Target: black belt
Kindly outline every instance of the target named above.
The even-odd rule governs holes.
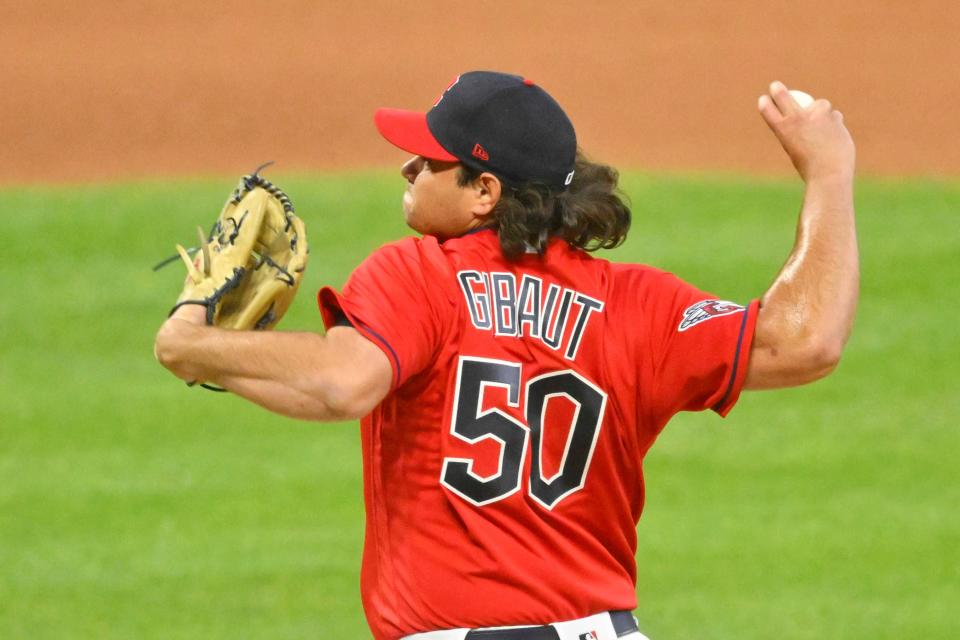
[[[512,629],[472,629],[466,635],[466,640],[560,640],[556,627],[545,625],[540,626]],[[617,638],[639,631],[636,622],[630,611],[612,611],[609,613]]]

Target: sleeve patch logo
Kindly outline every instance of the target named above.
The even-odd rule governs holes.
[[[683,319],[678,327],[678,331],[682,332],[700,323],[711,319],[736,313],[744,310],[744,307],[733,302],[721,300],[704,300],[688,307],[684,312]]]

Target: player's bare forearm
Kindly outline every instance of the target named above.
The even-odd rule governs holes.
[[[799,385],[824,377],[836,367],[852,328],[859,292],[859,267],[854,215],[852,176],[839,175],[815,179],[808,183],[794,247],[785,265],[762,299],[746,382],[747,388],[757,389]]]
[[[787,96],[785,87],[775,82],[769,96],[761,97],[760,111],[783,145],[807,186],[793,250],[774,282],[762,298],[745,386],[754,389],[773,388],[803,384],[825,376],[836,367],[852,328],[859,292],[859,262],[853,201],[854,147],[840,114],[826,101],[818,101],[807,110],[802,110]]]
[[[335,328],[326,336],[307,332],[233,331],[206,326],[199,321],[195,306],[182,308],[162,326],[157,336],[155,350],[158,360],[180,379],[212,382],[277,413],[297,418],[315,420],[344,420],[364,416],[387,394],[392,377],[392,371],[384,353],[351,328]]]

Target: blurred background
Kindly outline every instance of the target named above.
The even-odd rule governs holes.
[[[212,221],[237,178],[266,160],[277,161],[267,175],[290,194],[310,233],[312,259],[299,295],[280,329],[321,331],[312,295],[323,284],[339,286],[371,250],[407,233],[399,211],[403,154],[379,139],[370,119],[379,105],[426,110],[458,72],[486,68],[520,73],[542,85],[569,111],[587,153],[619,167],[635,216],[628,243],[602,258],[653,264],[728,299],[744,302],[763,293],[790,250],[804,189],[756,111],[756,99],[772,79],[829,99],[843,111],[858,146],[857,202],[863,281],[857,324],[840,367],[831,377],[805,388],[746,394],[725,422],[710,414],[678,415],[646,458],[647,507],[639,526],[637,617],[650,639],[960,638],[960,487],[957,476],[960,341],[949,303],[960,279],[960,118],[960,3],[935,0],[825,2],[476,2],[245,2],[0,0],[0,286],[6,295],[0,311],[0,638],[369,638],[358,596],[363,525],[360,448],[357,424],[319,425],[282,419],[229,395],[187,389],[153,361],[152,340],[183,280],[177,265],[155,274],[149,268]]]
[[[456,75],[470,69],[495,69],[526,75],[555,95],[576,123],[582,145],[596,157],[624,166],[659,169],[785,172],[789,169],[755,111],[756,99],[772,79],[831,100],[845,113],[857,139],[863,173],[955,175],[960,169],[957,64],[960,59],[960,5],[950,0],[808,1],[566,2],[480,2],[461,6],[439,1],[349,3],[279,0],[268,8],[259,3],[212,0],[201,2],[136,0],[124,3],[35,0],[2,3],[0,126],[5,151],[0,158],[0,180],[7,182],[233,173],[264,158],[276,158],[286,170],[392,167],[399,157],[381,142],[371,124],[371,112],[380,105],[426,110]]]

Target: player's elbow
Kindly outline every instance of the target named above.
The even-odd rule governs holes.
[[[393,370],[389,361],[382,351],[353,328],[333,328],[324,338],[316,338],[320,346],[312,361],[320,364],[314,368],[308,382],[310,394],[324,407],[316,419],[336,421],[357,419],[370,413],[387,395],[393,382]]]
[[[838,366],[842,356],[844,345],[843,340],[832,338],[817,338],[809,340],[800,352],[799,361],[810,382],[826,377],[834,371]]]
[[[768,303],[761,308],[756,327],[747,379],[747,387],[757,389],[795,386],[809,383],[830,375],[839,365],[849,332],[848,324],[831,321],[835,316],[805,315],[790,305]]]
[[[842,355],[844,344],[843,340],[828,336],[808,336],[806,339],[792,346],[791,353],[793,374],[797,380],[798,384],[804,384],[824,378],[832,373],[838,366]]]
[[[384,386],[381,380],[365,375],[363,371],[341,371],[338,375],[318,381],[314,388],[314,394],[319,400],[317,412],[313,419],[328,421],[341,421],[358,419],[370,413],[387,393],[389,386],[389,379]]]
[[[745,386],[752,389],[769,389],[804,385],[826,377],[837,368],[843,351],[843,341],[837,340],[808,338],[803,340],[754,343]]]
[[[358,419],[368,414],[376,406],[376,402],[371,402],[360,386],[349,381],[344,381],[333,384],[326,385],[322,394],[323,415],[317,417],[322,420],[341,421]]]

